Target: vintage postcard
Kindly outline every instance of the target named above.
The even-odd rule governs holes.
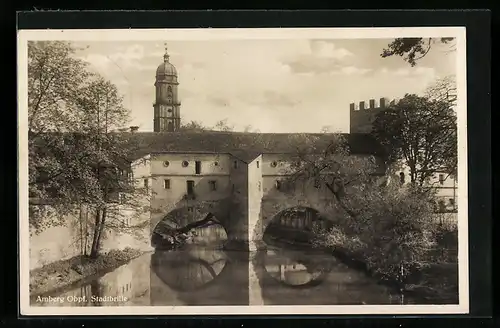
[[[18,32],[20,290],[22,315],[337,314],[418,314],[469,313],[468,256],[465,27],[435,28],[388,28],[121,30],[22,30]]]

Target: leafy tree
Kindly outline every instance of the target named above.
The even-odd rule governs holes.
[[[250,133],[259,133],[261,132],[257,129],[254,129],[252,125],[246,125],[244,128],[243,132]]]
[[[373,132],[376,137],[385,148],[389,156],[389,163],[400,163],[409,168],[410,180],[414,184],[422,187],[435,172],[445,170],[450,174],[455,173],[457,164],[457,132],[456,115],[448,101],[434,100],[408,93],[404,98],[386,110],[378,114],[373,126]]]
[[[214,127],[213,130],[226,132],[230,132],[234,130],[234,126],[229,125],[226,118],[217,122]]]
[[[398,38],[391,42],[382,52],[380,56],[384,58],[389,57],[396,55],[401,57],[413,67],[417,64],[417,61],[421,59],[427,55],[435,43],[438,42],[446,44],[451,42],[455,38],[445,37],[436,39],[434,38]]]
[[[448,103],[451,108],[456,107],[457,95],[457,89],[456,80],[454,75],[450,75],[442,78],[437,79],[431,86],[429,86],[425,92],[425,97],[431,100]]]
[[[56,190],[63,187],[51,182],[51,178],[62,174],[64,167],[56,158],[57,153],[67,155],[64,143],[63,132],[75,131],[78,122],[78,118],[74,111],[68,109],[74,107],[80,88],[89,75],[84,62],[73,57],[75,50],[70,43],[64,42],[31,41],[28,45],[28,136],[29,168],[29,189],[30,197],[45,197],[48,189]],[[40,154],[41,144],[46,149]]]
[[[130,181],[129,173],[130,165],[129,156],[134,149],[126,134],[119,134],[111,131],[122,128],[128,121],[130,112],[122,106],[122,98],[115,86],[101,77],[88,71],[84,62],[74,58],[74,49],[69,43],[59,42],[37,42],[29,44],[28,91],[29,117],[29,196],[49,200],[57,215],[50,217],[30,215],[30,225],[38,232],[53,224],[65,224],[65,215],[73,214],[74,209],[83,205],[93,213],[95,222],[88,227],[86,217],[80,216],[82,228],[92,233],[92,244],[90,254],[93,258],[98,256],[101,241],[107,231],[121,229],[135,230],[128,223],[132,217],[138,215],[147,203],[144,198],[149,195]],[[127,207],[133,210],[126,213],[122,210]]]
[[[132,218],[134,222],[147,210],[149,190],[139,188],[138,184],[130,179],[130,164],[129,160],[132,150],[130,142],[125,135],[110,132],[125,125],[129,120],[129,110],[123,107],[122,97],[114,85],[99,76],[94,76],[81,88],[76,104],[79,110],[79,120],[78,129],[83,135],[78,142],[74,142],[79,154],[84,155],[86,159],[74,164],[76,168],[71,183],[71,187],[78,186],[76,194],[80,202],[88,205],[94,214],[93,235],[90,256],[94,258],[98,256],[101,243],[106,231],[142,229],[146,226],[129,225]]]
[[[328,247],[364,262],[371,271],[383,278],[398,281],[402,286],[412,280],[421,269],[426,266],[435,243],[435,230],[432,194],[417,187],[401,189],[398,184],[388,184],[384,174],[385,168],[382,162],[370,155],[358,156],[351,154],[345,138],[341,135],[333,135],[330,144],[325,146],[318,143],[314,136],[304,135],[291,140],[291,146],[296,149],[290,169],[288,183],[298,185],[311,184],[318,188],[324,188],[331,196],[330,203],[333,208],[330,214],[334,221],[333,228],[315,230],[317,237],[314,243],[323,247]]]
[[[33,136],[39,133],[50,131],[72,131],[77,119],[72,112],[67,110],[73,106],[80,88],[89,76],[86,63],[74,57],[75,50],[69,42],[53,41],[30,41],[28,45],[28,129]]]
[[[332,133],[331,126],[323,126],[321,129],[321,133]]]
[[[181,125],[181,131],[202,132],[207,130],[207,129],[201,122],[197,121],[192,121],[188,123]]]

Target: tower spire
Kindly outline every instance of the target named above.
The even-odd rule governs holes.
[[[163,57],[164,57],[164,62],[168,62],[169,61],[169,57],[167,43],[163,44],[165,45],[165,53]]]

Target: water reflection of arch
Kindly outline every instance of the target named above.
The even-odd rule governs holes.
[[[160,280],[172,289],[178,292],[186,292],[197,291],[217,283],[220,279],[224,277],[223,273],[227,270],[229,260],[227,256],[222,250],[214,249],[206,249],[197,247],[195,248],[186,248],[182,250],[172,251],[158,251],[153,254],[151,260],[151,268]]]
[[[296,250],[273,246],[268,247],[259,251],[256,257],[256,264],[264,275],[260,278],[269,280],[269,278],[282,285],[293,288],[310,288],[315,287],[324,282],[333,267],[333,261],[323,253],[315,250]]]
[[[172,231],[178,231],[183,228],[183,232],[194,231],[195,235],[192,242],[197,244],[214,243],[224,244],[227,240],[228,234],[226,229],[215,211],[211,211],[207,206],[185,206],[174,209],[161,218],[152,229],[151,238],[152,246],[156,248],[168,235],[172,235]]]
[[[317,210],[307,206],[294,206],[280,211],[270,218],[263,228],[263,238],[267,243],[269,239],[280,238],[287,238],[296,242],[310,242],[312,237],[314,237],[314,231],[321,229],[330,229],[333,223],[324,215]]]

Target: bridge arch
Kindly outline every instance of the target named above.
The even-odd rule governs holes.
[[[315,197],[308,198],[304,197],[289,197],[286,201],[266,200],[262,200],[260,215],[253,220],[250,220],[250,228],[251,240],[257,248],[260,248],[263,244],[264,233],[271,223],[278,218],[285,215],[291,211],[298,210],[309,211],[310,213],[314,213],[318,220],[323,220],[333,222],[338,213],[338,209],[333,202]]]
[[[213,239],[224,242],[228,239],[227,218],[224,213],[219,210],[212,204],[203,204],[200,203],[187,206],[178,206],[156,220],[151,222],[150,240],[153,247],[158,246],[163,236],[167,235],[172,230],[179,230],[184,232],[188,232],[194,230],[199,232],[206,228],[213,232],[208,240]]]

